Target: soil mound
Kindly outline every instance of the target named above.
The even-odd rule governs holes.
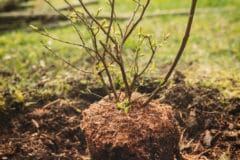
[[[97,103],[91,104],[90,107],[83,112],[83,119],[81,122],[81,126],[85,133],[90,153],[93,160],[137,160],[173,160],[174,156],[178,151],[179,134],[177,126],[175,125],[175,121],[172,109],[169,105],[160,104],[158,101],[152,101],[147,107],[142,107],[144,100],[143,98],[139,99],[131,105],[129,113],[126,113],[122,110],[118,108],[116,103],[107,96]],[[143,94],[137,93],[133,93],[133,99],[140,97]],[[124,94],[122,94],[120,101],[124,102]]]

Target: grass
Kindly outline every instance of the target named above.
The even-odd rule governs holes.
[[[240,4],[239,0],[200,0],[198,4],[198,9],[206,8],[211,11],[204,13],[197,12],[194,22],[190,39],[183,57],[176,69],[181,71],[186,74],[187,80],[191,83],[200,82],[205,86],[213,86],[217,87],[227,96],[231,97],[235,96],[240,97],[240,36],[240,11],[238,11]],[[78,66],[88,66],[87,62],[87,57],[83,50],[62,44],[41,36],[37,33],[28,29],[19,29],[2,33],[0,37],[0,94],[6,89],[17,90],[25,93],[24,91],[38,88],[39,93],[49,95],[55,93],[62,94],[65,89],[70,89],[70,86],[65,87],[65,82],[67,78],[81,79],[81,75],[76,71],[52,55],[41,45],[40,40],[49,44],[64,58]],[[187,19],[187,16],[173,16],[169,15],[156,17],[143,20],[141,24],[144,32],[152,33],[153,37],[159,41],[163,39],[164,35],[169,34],[170,36],[167,42],[160,48],[151,68],[146,76],[157,77],[162,77],[172,61],[180,44],[184,31]],[[152,0],[150,7],[147,14],[157,10],[170,9],[188,9],[191,2],[187,1],[159,0]],[[65,40],[78,41],[77,37],[71,26],[62,28],[49,30],[50,33]],[[119,14],[127,12],[132,8],[128,0],[117,1]],[[130,49],[136,46],[135,35],[127,43],[126,48]],[[40,3],[41,0],[36,2],[37,9],[42,10],[46,10],[46,4]],[[94,9],[107,4],[101,0],[99,6],[94,6]],[[54,0],[54,3],[60,4],[64,2]],[[0,95],[0,101],[4,101],[4,96]],[[40,87],[38,85],[44,82],[44,86]],[[144,63],[145,56],[140,62]]]

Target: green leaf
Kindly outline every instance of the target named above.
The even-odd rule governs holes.
[[[124,108],[123,104],[119,102],[118,104],[117,102],[117,108],[122,109]]]
[[[19,90],[15,90],[13,95],[15,99],[15,103],[16,102],[20,103],[24,101],[24,97],[23,93]]]
[[[39,30],[39,28],[37,26],[33,25],[29,25],[29,27],[30,27],[34,30]]]
[[[129,114],[130,106],[127,107],[126,108],[125,106],[124,111],[127,115],[128,112]]]
[[[6,106],[5,101],[5,100],[3,96],[0,94],[0,110],[5,110],[6,108],[5,104]]]
[[[81,109],[77,108],[74,108],[76,112],[81,113]]]

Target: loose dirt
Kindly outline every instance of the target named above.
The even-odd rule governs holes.
[[[165,96],[160,96],[159,102],[173,106],[174,113],[179,127],[181,136],[179,145],[181,153],[186,160],[198,160],[202,159],[209,160],[220,160],[224,159],[231,160],[238,160],[240,156],[240,98],[225,99],[217,89],[202,87],[199,83],[192,86],[187,85],[183,80],[176,78],[174,84],[165,88],[161,93]],[[5,115],[0,115],[0,159],[8,159],[15,160],[24,159],[28,160],[47,159],[58,159],[65,160],[69,159],[84,160],[89,159],[86,143],[85,136],[80,128],[80,124],[83,110],[89,106],[93,99],[90,101],[85,97],[79,98],[73,97],[69,99],[57,99],[45,102],[44,105],[40,104],[36,107],[26,109],[13,114]],[[144,86],[140,90],[144,92]]]

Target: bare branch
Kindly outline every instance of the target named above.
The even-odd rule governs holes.
[[[141,6],[140,2],[139,4],[138,2],[137,5],[134,11],[133,12],[133,13],[129,20],[127,25],[126,26],[125,32],[124,34],[125,38],[128,33],[129,29],[129,28],[133,22],[137,13]]]
[[[121,58],[120,61],[119,65],[122,77],[125,87],[126,92],[129,100],[131,100],[131,96],[132,92],[130,87],[129,84],[128,79],[127,81],[127,76],[125,68],[124,63],[121,57],[119,58]]]
[[[157,47],[155,46],[153,46],[152,41],[150,37],[147,37],[148,42],[150,46],[151,51],[151,53],[152,51],[151,56],[149,60],[144,68],[138,75],[140,77],[143,73],[144,75],[144,72],[148,69],[150,64],[151,64],[156,52]]]
[[[43,32],[38,31],[38,33],[39,33],[44,36],[56,41],[70,45],[76,46],[86,49],[95,53],[96,51],[88,47],[81,44],[67,41],[62,40],[55,37],[53,37],[53,36]]]
[[[148,6],[150,2],[150,0],[147,0],[144,6],[143,7],[142,11],[139,17],[136,21],[131,27],[128,32],[127,30],[124,35],[121,43],[119,49],[121,50],[125,42],[134,30],[138,24],[139,24],[143,17]],[[133,16],[135,17],[134,13]]]
[[[65,17],[70,21],[79,37],[82,43],[83,44],[79,44],[71,42],[61,40],[54,37],[48,34],[45,34],[41,32],[39,33],[50,38],[57,41],[68,44],[72,45],[76,45],[81,47],[84,48],[91,57],[95,57],[89,52],[95,52],[94,50],[86,46],[83,40],[82,36],[80,32],[77,28],[77,27],[74,23],[72,19],[60,12],[61,11],[54,6],[47,0],[45,0],[46,4],[47,2],[49,6],[55,11],[59,14]],[[71,7],[71,10],[72,8],[75,13],[76,11],[67,0],[64,1]]]
[[[135,17],[141,5],[140,6],[140,2],[135,2],[138,4],[126,28],[124,35],[123,34],[122,39],[120,45],[116,46],[116,53],[117,59],[118,59],[120,63],[118,63],[121,73],[122,78],[124,83],[126,94],[127,95],[129,100],[131,100],[131,96],[132,92],[131,88],[127,79],[127,76],[123,60],[122,53],[122,49],[124,44],[133,31],[142,19],[145,12],[149,4],[150,0],[147,0],[147,1],[143,7],[143,8],[139,17],[135,22],[134,24],[133,22]]]
[[[99,71],[98,73],[98,77],[99,76],[104,88],[109,96],[111,95],[109,90],[108,86],[105,81],[102,74],[102,71]]]
[[[81,4],[84,10],[89,17],[90,18],[92,19],[94,23],[98,26],[105,35],[108,36],[108,33],[104,28],[94,16],[93,18],[93,16],[86,7],[84,3],[83,4],[82,0],[79,0],[79,1]],[[109,39],[115,44],[117,44],[116,40],[111,36],[109,34]]]
[[[106,40],[106,44],[108,44],[109,36],[110,38],[110,33],[112,28],[112,24],[114,20],[115,5],[115,0],[111,0],[113,1],[109,0],[110,5],[111,9],[111,13],[110,20],[107,33]]]
[[[95,35],[91,29],[91,31],[93,36],[92,38],[94,47],[95,47],[96,52],[95,52],[97,56],[103,65],[104,67],[104,71],[106,71],[106,74],[108,78],[108,80],[110,84],[111,89],[113,90],[113,94],[116,101],[117,100],[118,102],[118,98],[115,86],[113,82],[112,76],[108,68],[108,66],[105,58],[107,57],[101,55],[98,50],[97,43],[96,33]],[[99,75],[102,81],[103,80],[105,84],[105,82],[103,78],[101,76],[103,75],[101,74]]]
[[[187,44],[191,29],[194,16],[195,12],[196,4],[197,4],[197,0],[192,0],[191,8],[190,11],[187,25],[183,39],[180,47],[172,65],[162,83],[162,84],[158,85],[160,86],[156,88],[148,99],[145,101],[143,106],[146,106],[158,93],[161,89],[164,84],[165,86],[165,84],[168,80],[176,66],[180,59]]]
[[[51,53],[58,58],[71,67],[77,70],[78,71],[82,72],[86,74],[94,74],[91,72],[85,71],[80,69],[74,65],[64,59],[60,56],[55,53],[50,47],[46,45],[42,42],[43,46],[49,51],[51,52],[49,53]]]
[[[105,44],[100,40],[99,42],[102,46],[104,50],[104,52],[107,52],[110,56],[117,64],[122,63],[116,58],[118,57],[116,57],[111,53],[112,52],[108,50],[106,44]]]
[[[138,61],[138,57],[140,49],[137,49],[136,53],[135,62],[135,66],[137,71],[135,73],[133,77],[133,78],[132,82],[130,86],[131,86],[131,89],[133,89],[136,82],[138,78],[142,76],[146,71],[149,67],[152,62],[153,59],[156,53],[157,47],[158,46],[153,45],[152,41],[150,36],[145,36],[143,40],[142,39],[140,46],[144,40],[144,39],[148,39],[146,40],[148,41],[151,52],[151,55],[147,63],[144,68],[143,68],[141,72],[139,72]]]
[[[97,4],[100,2],[97,0],[91,0],[93,1],[89,1],[85,2],[86,7],[88,5],[92,5]],[[69,6],[63,6],[56,8],[61,11],[62,10],[68,10],[69,8]],[[73,3],[75,4],[72,4],[72,7],[76,8],[74,7],[78,7],[82,6],[78,3]]]

